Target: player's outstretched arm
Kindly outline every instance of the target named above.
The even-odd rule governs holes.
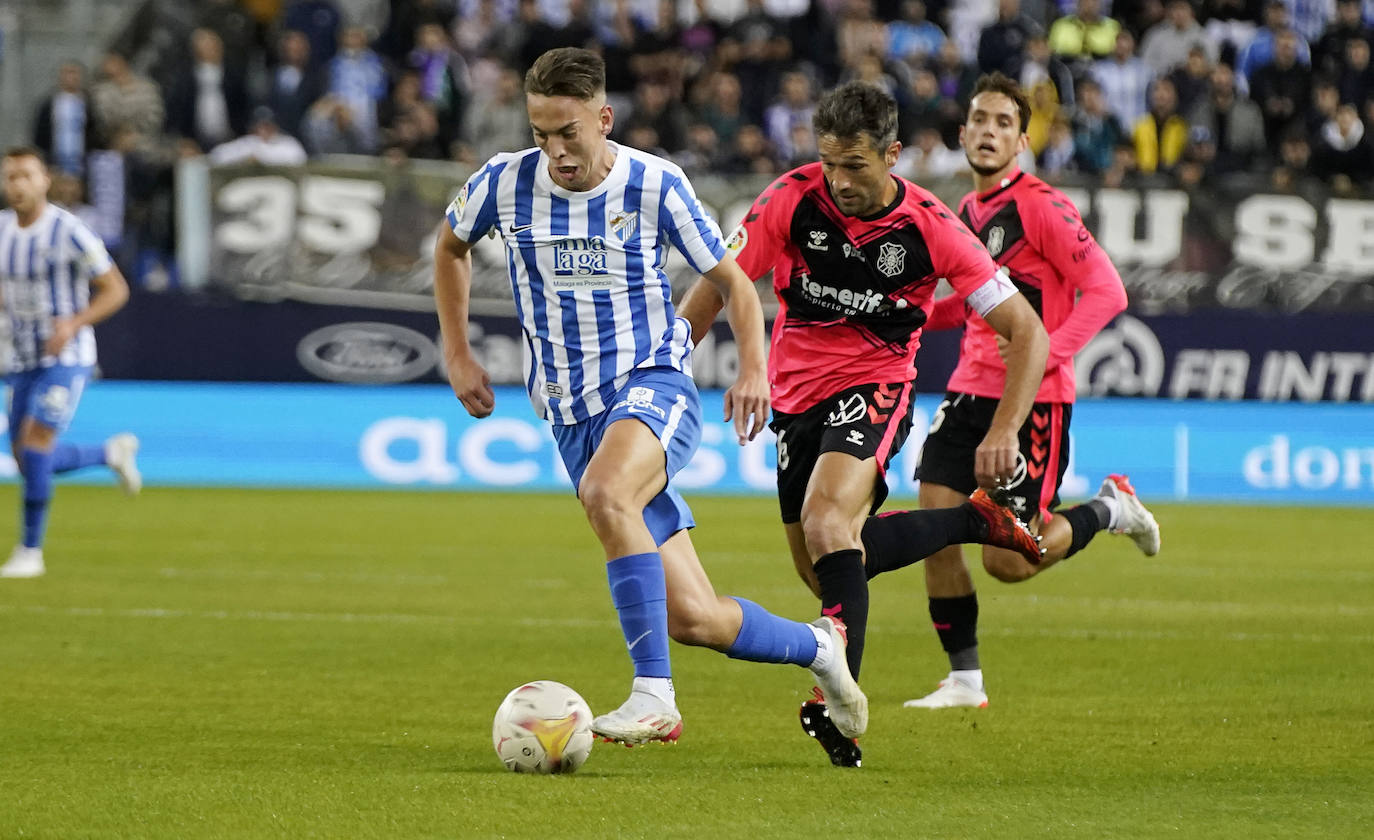
[[[476,419],[488,416],[494,408],[494,397],[488,374],[474,356],[468,339],[468,320],[472,268],[469,243],[458,238],[448,226],[444,224],[436,242],[434,260],[434,286],[437,312],[442,332],[446,369],[451,386],[467,412]]]
[[[691,324],[693,344],[698,344],[704,339],[716,317],[724,306],[725,302],[713,283],[704,278],[699,278],[690,288],[676,308],[676,314],[685,319]]]
[[[1049,346],[1049,340],[1042,322],[1025,297],[1016,293],[985,314],[984,319],[1007,343],[1004,355],[1007,371],[1004,391],[987,434],[975,453],[975,473],[980,486],[992,488],[1014,474],[1019,449],[1018,432],[1032,406],[1043,377]]]
[[[767,424],[769,405],[769,386],[767,378],[763,315],[761,304],[747,275],[728,254],[724,259],[704,275],[712,293],[724,301],[727,317],[739,349],[739,373],[735,382],[727,391],[724,398],[724,419],[733,420],[738,440],[741,445],[757,436]],[[698,325],[693,321],[693,333],[695,338]],[[705,321],[707,328],[714,317],[712,312],[711,318]],[[706,298],[704,291],[698,298]],[[700,308],[704,311],[707,307],[704,303]]]
[[[92,293],[88,307],[70,316],[53,318],[52,333],[45,343],[45,354],[56,356],[74,336],[81,327],[100,323],[119,311],[128,301],[130,292],[127,282],[117,267],[111,265],[107,270],[91,279]]]

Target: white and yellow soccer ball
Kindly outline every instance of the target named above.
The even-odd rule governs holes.
[[[493,723],[493,745],[498,756],[507,768],[515,772],[547,774],[573,773],[587,760],[593,745],[592,712],[584,699],[567,685],[552,680],[537,680],[517,687],[507,695],[497,710]]]

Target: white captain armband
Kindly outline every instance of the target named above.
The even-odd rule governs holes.
[[[985,316],[1002,303],[1017,293],[1017,289],[1007,276],[1003,267],[991,278],[965,298],[967,305],[981,316]]]

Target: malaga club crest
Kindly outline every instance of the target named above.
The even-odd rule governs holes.
[[[638,228],[638,212],[630,211],[623,211],[614,215],[610,220],[610,230],[622,243],[633,238]]]
[[[905,249],[902,245],[891,242],[886,242],[881,245],[876,263],[876,268],[887,277],[893,277],[903,272],[904,268]]]

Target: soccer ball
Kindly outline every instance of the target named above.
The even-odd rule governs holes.
[[[517,772],[546,774],[573,773],[587,760],[593,745],[592,712],[581,696],[564,684],[549,680],[537,680],[513,689],[497,709],[493,723],[493,745],[498,756],[508,769]]]

